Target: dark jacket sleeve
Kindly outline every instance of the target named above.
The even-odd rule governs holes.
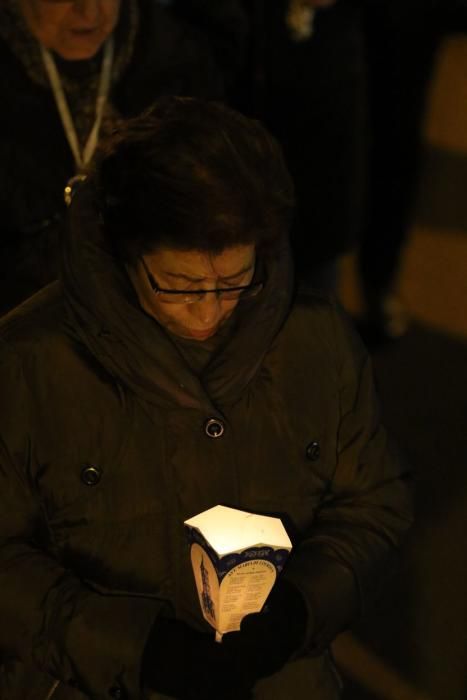
[[[59,680],[77,687],[93,698],[108,700],[110,687],[122,687],[129,698],[139,697],[140,657],[152,623],[162,609],[163,603],[157,600],[126,596],[103,595],[92,590],[79,580],[73,572],[64,568],[53,555],[48,536],[47,524],[40,498],[36,492],[33,466],[35,445],[34,430],[30,420],[30,408],[34,399],[26,387],[20,363],[0,346],[0,485],[0,651],[38,668]]]
[[[338,633],[348,627],[379,593],[397,558],[397,552],[412,521],[412,504],[407,466],[382,425],[374,385],[370,359],[344,315],[338,310],[334,310],[334,345],[337,360],[335,370],[338,376],[340,417],[337,450],[337,464],[329,490],[319,508],[311,529],[292,557],[286,575],[303,593],[310,611],[309,650],[318,652],[328,645]]]

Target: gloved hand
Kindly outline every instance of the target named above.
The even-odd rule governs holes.
[[[248,680],[238,662],[238,655],[235,649],[229,650],[224,644],[215,642],[214,631],[210,634],[198,632],[182,621],[161,617],[155,621],[144,650],[141,669],[141,683],[142,687],[169,695],[180,700],[216,700],[221,697],[227,700],[247,700],[251,697]]]
[[[257,680],[272,674],[281,669],[295,651],[299,650],[304,642],[307,623],[307,611],[304,599],[295,586],[284,579],[279,579],[272,590],[262,612],[248,615],[242,620],[240,632],[227,633],[223,637],[222,646],[237,658],[237,662],[242,668],[248,684],[252,687]]]

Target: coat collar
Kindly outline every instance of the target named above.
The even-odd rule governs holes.
[[[165,330],[142,310],[126,273],[116,260],[109,244],[102,232],[95,206],[92,185],[86,184],[75,196],[70,212],[69,234],[65,243],[62,276],[71,331],[116,380],[128,387],[141,398],[149,403],[168,406],[179,406],[213,412],[232,402],[241,395],[259,370],[264,357],[287,317],[292,295],[292,279],[289,249],[285,243],[280,253],[273,259],[262,261],[266,269],[266,285],[260,296],[241,304],[235,331],[230,339],[212,359],[201,381],[192,371]]]

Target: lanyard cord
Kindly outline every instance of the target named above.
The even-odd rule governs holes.
[[[54,59],[50,51],[42,45],[40,45],[43,60],[66,136],[75,161],[77,172],[82,171],[91,159],[96,149],[105,106],[109,92],[110,87],[114,48],[113,38],[111,36],[105,44],[96,102],[95,120],[83,150],[81,151],[75,127],[62,84]]]

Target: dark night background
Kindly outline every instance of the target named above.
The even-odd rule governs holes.
[[[399,288],[415,319],[408,334],[398,342],[374,352],[375,371],[387,425],[404,448],[416,472],[416,522],[404,552],[402,566],[392,587],[371,614],[349,635],[339,639],[334,649],[337,658],[359,682],[350,681],[345,694],[346,700],[363,700],[382,697],[391,700],[466,700],[467,694],[467,286],[467,39],[455,35],[444,42],[438,55],[425,123],[422,168],[415,219],[401,269]],[[344,261],[341,297],[346,308],[358,314],[359,301],[352,256]]]

